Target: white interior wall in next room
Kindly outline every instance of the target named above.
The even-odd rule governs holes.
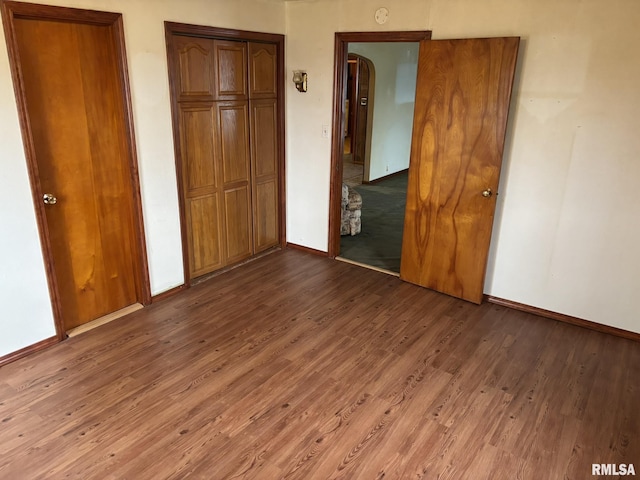
[[[411,142],[419,44],[418,42],[355,42],[347,44],[349,53],[356,53],[371,60],[375,69],[375,87],[373,107],[373,118],[371,138],[370,174],[367,180],[371,181],[403,170],[408,168]]]

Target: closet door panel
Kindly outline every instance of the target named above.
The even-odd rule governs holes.
[[[178,71],[176,77],[178,84],[179,101],[212,100],[215,94],[214,83],[214,41],[209,39],[179,36],[175,36],[174,40]]]
[[[208,39],[203,26],[188,34],[184,25],[165,24],[166,28],[179,28],[181,33],[172,33],[168,40],[171,90],[176,136],[179,140],[176,154],[179,179],[185,265],[189,278],[193,279],[245,259],[279,244],[282,227],[281,204],[282,195],[280,182],[282,153],[278,96],[281,92],[282,68],[280,54],[283,39],[277,36],[272,44],[265,34],[251,35],[252,40],[242,40],[242,32],[232,36],[213,28]]]
[[[224,217],[225,245],[227,254],[226,263],[232,263],[248,257],[253,253],[252,244],[251,194],[249,132],[249,119],[247,101],[236,102],[216,102],[218,137],[218,149],[216,161],[220,167],[224,194]]]
[[[224,255],[221,234],[219,208],[219,195],[215,193],[199,197],[187,199],[186,220],[187,218],[188,231],[190,270],[192,278],[214,271],[224,266]]]
[[[255,185],[254,222],[254,247],[256,253],[265,250],[278,244],[278,221],[279,217],[278,212],[278,194],[276,182],[270,181]]]
[[[271,99],[251,100],[251,139],[253,202],[254,248],[257,253],[278,244],[279,239],[278,230],[279,220],[278,195],[279,191],[278,178],[278,163],[279,151],[278,146],[277,99]]]
[[[243,185],[225,191],[224,195],[225,201],[225,225],[227,254],[226,263],[230,264],[252,256],[252,245],[251,206],[250,190],[248,185]]]
[[[215,100],[242,100],[247,99],[247,44],[243,42],[216,40],[214,42],[215,57],[214,61],[215,69]]]
[[[249,43],[249,89],[250,98],[272,98],[278,96],[277,59],[277,46],[274,44],[260,43]]]
[[[400,279],[478,304],[483,302],[484,283],[491,238],[510,102],[520,37],[497,38],[422,41],[420,46],[414,120],[407,191],[400,274]]]
[[[189,106],[181,105],[181,121],[183,164],[183,178],[185,190],[188,194],[203,188],[215,188],[217,184],[214,162],[214,152],[215,118],[212,105],[205,105]]]
[[[219,130],[219,160],[222,167],[223,182],[225,186],[239,182],[249,183],[249,129],[248,108],[246,102],[218,102],[216,105]]]
[[[215,155],[216,120],[214,107],[211,103],[207,105],[199,103],[192,105],[180,105],[180,117],[183,191],[185,198],[185,213],[189,258],[189,270],[192,278],[215,270],[223,266],[224,252],[223,239],[221,235],[222,215],[220,198],[222,191],[222,186],[219,180],[220,174],[216,170],[214,159]]]

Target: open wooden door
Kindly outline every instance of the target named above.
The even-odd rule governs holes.
[[[5,1],[3,14],[14,74],[15,87],[22,120],[24,139],[59,337],[73,328],[137,303],[148,303],[150,298],[143,240],[133,136],[122,31],[122,15],[113,13],[71,9]]]
[[[352,143],[353,163],[360,164],[364,164],[366,160],[367,130],[369,122],[370,80],[370,62],[357,55],[357,74],[355,94],[351,108],[353,112],[354,118],[352,137]]]
[[[476,303],[481,303],[486,266],[492,228],[508,113],[519,41],[518,37],[505,38],[423,41],[420,47],[414,121],[405,216],[400,277],[404,280]]]

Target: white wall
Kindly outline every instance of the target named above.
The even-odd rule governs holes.
[[[170,21],[283,34],[285,30],[284,4],[263,0],[192,0],[184,1],[150,0],[46,0],[46,4],[119,12],[123,13],[134,116],[152,294],[156,294],[183,283],[182,259],[165,46],[164,20]],[[55,331],[28,178],[6,48],[0,48],[0,230],[0,357],[54,335]]]
[[[522,36],[521,47],[485,293],[502,298],[640,333],[640,310],[634,297],[640,290],[640,187],[640,137],[637,133],[637,114],[640,110],[640,28],[640,2],[633,0],[596,1],[592,0],[438,0],[386,1],[391,17],[383,27],[373,22],[378,0],[319,0],[287,3],[287,25],[289,66],[305,65],[313,88],[307,97],[289,96],[288,177],[296,183],[288,187],[289,241],[326,251],[330,160],[329,144],[320,137],[320,124],[331,119],[331,106],[334,32],[431,29],[434,39],[515,35]],[[293,214],[304,214],[304,222],[294,221]]]
[[[52,310],[49,298],[35,215],[29,187],[29,179],[21,141],[21,134],[17,119],[17,110],[13,95],[11,76],[5,48],[0,48],[0,316],[0,356],[14,351],[55,335]]]
[[[348,43],[348,53],[356,53],[371,60],[375,69],[375,88],[374,92],[370,166],[368,180],[374,180],[407,169],[409,165],[415,96],[419,42],[382,43],[371,42],[367,43]]]

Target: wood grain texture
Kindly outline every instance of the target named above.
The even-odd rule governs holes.
[[[250,137],[252,170],[251,168],[253,195],[253,226],[254,236],[253,241],[255,254],[279,244],[279,238],[278,234],[280,215],[278,201],[279,190],[278,186],[280,178],[278,161],[279,155],[278,142],[277,99],[260,98],[250,101],[251,136]]]
[[[640,452],[640,344],[491,304],[475,305],[403,282],[391,276],[293,250],[286,250],[269,255],[211,279],[163,301],[0,369],[0,476],[4,478],[92,478],[339,479],[488,479],[591,478],[591,463],[637,463]]]
[[[497,192],[519,37],[503,38],[425,41],[420,44],[415,110],[400,272],[404,280],[477,303],[481,302]],[[487,199],[482,194],[488,188],[492,193]]]
[[[278,95],[278,60],[277,45],[273,43],[261,43],[251,42],[248,44],[249,66],[249,95],[251,99],[264,98],[276,98]]]
[[[54,263],[54,250],[47,220],[47,208],[42,201],[43,189],[40,181],[35,140],[33,134],[24,81],[31,74],[22,68],[15,21],[64,22],[86,27],[91,26],[98,27],[98,31],[109,30],[109,39],[100,38],[96,57],[108,51],[108,66],[104,72],[98,74],[98,85],[111,82],[119,98],[98,99],[113,102],[109,111],[117,110],[117,115],[122,115],[117,121],[122,128],[120,141],[124,144],[123,158],[127,160],[124,189],[128,189],[132,220],[130,246],[133,251],[133,277],[137,300],[143,304],[149,304],[151,298],[140,192],[134,129],[122,19],[122,15],[117,13],[51,6],[19,2],[1,1],[2,15],[21,127],[39,232],[44,258],[57,335],[59,339],[65,339],[65,320],[67,316],[64,310]],[[95,43],[79,41],[78,48],[87,58],[88,64],[95,66],[94,53],[87,54],[87,49],[95,48]],[[87,90],[91,91],[92,80],[85,77],[85,83],[90,83]],[[54,42],[56,36],[50,36],[45,41]],[[86,72],[88,76],[96,74],[96,69]],[[94,132],[94,140],[100,135]],[[49,78],[53,73],[43,76]],[[68,54],[78,53],[72,50]],[[125,231],[130,226],[124,225]],[[99,137],[95,143],[100,144]],[[90,106],[89,111],[96,107]],[[69,89],[68,84],[63,87]]]
[[[221,180],[223,188],[223,210],[225,245],[224,266],[246,259],[253,254],[253,233],[251,201],[250,143],[249,128],[250,130],[248,100],[219,102],[215,103],[218,133],[216,140],[217,154],[215,161],[216,166],[220,169]]]
[[[217,40],[213,40],[214,48],[214,88],[216,100],[246,100],[248,97],[248,74],[247,43],[238,41]]]
[[[182,173],[180,177],[183,183],[181,190],[185,207],[184,215],[187,232],[189,271],[192,276],[199,276],[221,268],[224,264],[223,214],[222,207],[223,188],[220,170],[214,161],[216,154],[215,138],[218,130],[215,108],[211,101],[182,103],[179,105],[181,144],[181,152],[183,152]]]
[[[113,27],[69,22],[29,19],[14,19],[14,27],[23,75],[24,89],[41,189],[57,197],[58,203],[45,209],[52,252],[52,259],[58,284],[65,331],[136,302],[138,295],[136,272],[137,239],[135,229],[133,194],[130,175],[131,155],[126,136],[126,122]]]
[[[174,39],[174,45],[178,66],[178,94],[181,101],[198,100],[213,100],[215,96],[214,63],[214,43],[212,39],[179,36]]]
[[[183,248],[187,282],[278,246],[284,245],[284,98],[279,93],[284,80],[284,36],[236,31],[165,22],[174,127],[174,137],[181,141],[176,147],[176,162],[178,169]],[[198,209],[194,212],[192,202],[198,202]]]

